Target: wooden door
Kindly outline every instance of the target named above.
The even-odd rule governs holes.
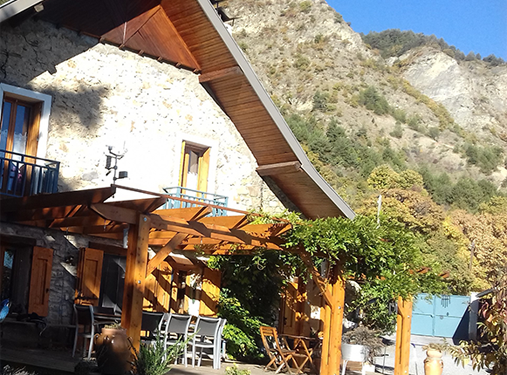
[[[51,275],[53,254],[53,250],[51,249],[39,247],[34,247],[33,252],[31,273],[30,282],[28,313],[35,313],[41,316],[48,316],[48,309],[49,295]]]
[[[102,251],[89,248],[82,248],[80,251],[79,262],[77,272],[77,283],[75,303],[78,304],[82,304],[98,306],[99,302],[103,260],[103,253]]]

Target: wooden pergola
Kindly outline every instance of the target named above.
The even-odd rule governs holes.
[[[105,202],[116,193],[118,186],[19,198],[2,199],[0,203],[0,221],[38,227],[59,229],[64,231],[123,241],[126,233],[128,238],[126,249],[119,244],[113,251],[126,256],[126,269],[121,324],[125,327],[135,346],[139,347],[144,293],[147,279],[171,253],[200,252],[212,255],[223,255],[244,253],[261,248],[286,252],[280,235],[291,228],[288,222],[281,221],[274,224],[249,224],[247,212],[230,209],[237,215],[217,217],[208,217],[213,207],[194,201],[195,207],[176,209],[158,209],[170,196],[127,188],[121,188],[154,195],[152,197],[127,201]],[[337,266],[324,279],[316,270],[308,253],[301,249],[294,249],[309,267],[324,299],[322,354],[320,374],[325,375],[339,374],[341,358],[341,339],[345,292],[345,282]],[[400,301],[398,319],[398,337],[396,345],[396,375],[408,374],[411,302]],[[110,251],[114,246],[94,242],[94,248]],[[157,250],[155,256],[149,259],[148,247]]]

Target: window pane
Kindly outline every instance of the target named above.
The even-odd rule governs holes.
[[[0,136],[0,149],[6,150],[9,124],[10,120],[10,116],[12,104],[8,102],[4,102],[3,104],[2,113],[2,120]]]
[[[12,284],[12,272],[14,261],[14,250],[6,249],[4,255],[3,269],[2,278],[2,284],[1,299],[11,298]]]
[[[13,147],[12,151],[24,154],[26,150],[27,135],[28,127],[30,112],[30,108],[22,105],[18,104],[16,108],[15,128],[14,132],[14,136]]]

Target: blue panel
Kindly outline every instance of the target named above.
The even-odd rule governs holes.
[[[448,296],[434,297],[429,300],[425,299],[426,294],[420,294],[414,301],[413,309],[412,334],[436,336],[453,338],[455,340],[464,339],[468,339],[468,329],[469,313],[468,309],[469,301],[469,296]]]

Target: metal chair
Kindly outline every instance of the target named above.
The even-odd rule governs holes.
[[[188,333],[192,315],[186,315],[172,314],[173,313],[169,314],[165,323],[165,331],[163,325],[164,321],[161,321],[160,331],[164,333],[164,349],[167,349],[167,345],[174,345],[180,340],[186,341],[188,337]],[[187,364],[187,345],[184,345],[183,359],[186,368]],[[176,358],[175,365],[177,362],[178,358]]]
[[[83,339],[83,355],[86,350],[86,340],[89,339],[90,341],[89,345],[87,358],[90,359],[93,346],[93,338],[95,334],[95,327],[99,325],[94,319],[93,306],[78,305],[74,304],[73,306],[74,310],[76,327],[75,330],[75,335],[73,348],[72,355],[74,358],[78,339],[80,335]],[[78,332],[81,325],[83,332]]]
[[[199,354],[198,366],[201,366],[202,354],[204,349],[212,349],[213,367],[215,369],[220,369],[220,341],[219,333],[221,321],[221,318],[198,317],[195,328],[194,336],[191,344],[192,346],[192,367],[195,367],[195,359],[196,349],[200,349]]]
[[[160,312],[153,312],[143,311],[142,314],[141,330],[146,332],[145,336],[140,339],[144,342],[152,342],[156,340],[157,334],[161,335],[161,339],[164,339],[163,334],[160,330],[161,325],[164,317],[164,313]]]
[[[226,350],[226,340],[222,338],[223,329],[224,329],[226,322],[227,324],[227,319],[221,318],[218,335],[218,338],[217,343],[221,359],[225,360],[227,359]]]

